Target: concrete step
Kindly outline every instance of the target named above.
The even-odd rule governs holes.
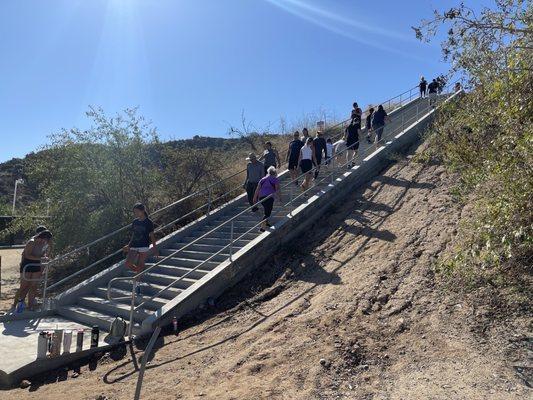
[[[179,252],[175,255],[178,257],[199,260],[204,261],[211,257],[210,261],[214,262],[219,263],[225,260],[227,256],[223,254],[212,255],[217,252],[211,252],[192,250],[188,246],[186,250],[182,250],[175,248],[169,248],[160,250],[161,255],[166,256],[170,255],[176,252]]]
[[[164,265],[179,266],[177,267],[192,268],[198,266],[202,261],[197,259],[193,259],[183,256],[181,251],[174,257],[168,259],[163,262]],[[208,261],[202,264],[201,270],[209,271],[218,266],[219,262],[215,261]],[[151,257],[146,263],[146,267],[153,265],[157,262],[167,257],[164,256],[157,257]]]
[[[195,244],[204,245],[226,245],[230,243],[230,239],[225,237],[207,237],[197,241]],[[234,244],[240,247],[243,247],[253,239],[244,239],[243,238],[234,241]],[[182,239],[188,243],[190,243],[197,238],[189,236]]]
[[[147,283],[142,286],[142,293],[148,296],[154,295],[164,289],[167,285],[157,285],[159,284],[144,282]],[[159,295],[161,299],[166,300],[170,300],[174,298],[182,292],[182,289],[172,287],[167,289]],[[131,282],[125,281],[116,281],[112,288],[117,288],[125,291],[126,292],[131,293],[132,286]]]
[[[167,275],[160,273],[156,273],[148,272],[142,276],[141,281],[149,284],[153,284],[160,285],[164,287],[170,284],[175,281],[178,277],[177,276]],[[194,284],[198,280],[187,277],[177,282],[171,287],[181,289],[185,289]],[[133,276],[133,272],[126,272],[126,274]]]
[[[226,231],[218,230],[210,233],[207,237],[209,238],[226,239],[228,244],[231,239],[229,230]],[[239,236],[239,240],[244,239],[249,241],[255,239],[259,235],[259,231],[252,231],[243,235],[239,234],[234,236],[236,240]],[[205,234],[211,230],[211,229],[202,228],[202,229],[196,232],[196,236],[199,237]]]
[[[205,265],[200,266],[199,269],[192,271],[194,267],[190,267],[176,266],[166,262],[172,260],[167,260],[162,264],[155,267],[149,271],[158,274],[168,275],[174,277],[178,277],[183,276],[188,273],[187,277],[191,279],[196,280],[200,279],[210,271],[205,269]],[[143,280],[141,277],[141,281]],[[215,265],[218,266],[218,264]]]
[[[90,326],[98,326],[103,332],[109,332],[111,323],[114,321],[115,317],[113,315],[87,308],[77,304],[72,305],[62,306],[57,309],[57,313],[62,316],[76,322]],[[135,324],[133,328],[134,333],[138,331],[140,327],[140,324]],[[127,318],[125,322],[129,322]]]
[[[215,253],[222,250],[221,254],[228,256],[229,254],[229,248],[223,245],[209,244],[200,244],[196,243],[189,246],[188,249],[194,251],[206,252],[211,253]],[[184,242],[173,243],[170,250],[174,249],[178,249],[183,247],[189,244]],[[238,246],[234,243],[234,248],[239,248],[244,247],[245,243],[243,242]]]
[[[255,223],[257,224],[250,224],[250,226],[235,226],[233,227],[234,237],[243,234],[248,233],[248,231],[253,232],[255,231],[254,225],[257,225],[257,230],[259,227],[259,222]],[[232,225],[228,224],[218,229],[217,230],[216,232],[225,232],[229,234],[231,233],[231,226]],[[206,225],[205,228],[206,231],[212,230],[212,229],[216,228],[216,225]]]
[[[127,297],[123,300],[114,300],[117,302],[130,305],[131,301],[131,290],[126,290],[113,287],[112,290],[112,297]],[[146,308],[153,311],[158,309],[167,303],[170,300],[160,297],[156,297],[146,303]],[[158,292],[153,290],[149,293],[146,291],[150,284],[141,284],[142,292],[142,296],[136,296],[135,300],[135,304],[137,305],[143,302],[144,298],[148,298]],[[107,287],[98,287],[92,292],[99,297],[106,298],[107,300]]]
[[[130,313],[130,305],[117,302],[111,301],[95,295],[88,295],[86,296],[81,296],[78,300],[77,304],[88,309],[107,314],[115,317],[119,316],[127,320],[129,319]],[[135,312],[133,317],[135,321],[141,322],[151,314],[150,310],[142,309]]]

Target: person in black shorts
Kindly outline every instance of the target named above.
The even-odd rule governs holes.
[[[370,135],[372,131],[372,124],[371,124],[373,116],[374,111],[375,111],[373,107],[370,107],[368,110],[368,114],[366,117],[366,125],[365,123],[366,131],[366,136],[368,143],[372,143],[372,141]]]
[[[134,205],[133,210],[135,217],[136,217],[132,223],[132,235],[128,244],[122,249],[127,255],[125,265],[136,273],[142,272],[144,268],[146,259],[150,253],[150,242],[152,245],[151,253],[156,257],[158,253],[154,231],[154,224],[148,216],[145,206],[141,202]]]
[[[377,111],[373,112],[372,123],[372,128],[375,133],[375,141],[376,147],[381,142],[385,124],[389,119],[387,112],[384,109],[382,105],[379,105]]]
[[[351,112],[351,122],[358,126],[358,129],[361,129],[362,111],[357,102],[353,102],[353,108]]]
[[[316,165],[316,161],[314,148],[313,143],[313,139],[309,137],[306,141],[305,145],[300,149],[299,163],[301,170],[302,174],[304,174],[304,180],[301,186],[303,191],[305,191],[310,188],[312,173],[313,165]]]
[[[288,167],[291,179],[291,181],[294,181],[295,185],[299,185],[297,180],[298,176],[298,162],[300,154],[300,151],[304,144],[300,138],[300,134],[297,130],[293,135],[293,140],[289,144],[286,159],[287,164],[288,162]]]
[[[46,229],[42,230],[39,226],[38,233],[29,240],[26,244],[22,253],[22,257],[20,265],[20,271],[21,277],[20,282],[20,286],[14,298],[14,307],[16,307],[18,302],[25,299],[28,295],[28,309],[33,311],[35,304],[35,299],[40,281],[36,280],[42,276],[43,265],[40,263],[49,261],[47,257],[52,237],[52,233]]]
[[[423,76],[420,79],[419,86],[420,96],[421,98],[425,98],[427,95],[427,82]]]
[[[345,134],[344,139],[346,143],[346,157],[347,167],[351,169],[354,165],[354,161],[359,147],[359,133],[358,135],[359,130],[356,124],[352,121],[345,130]]]
[[[316,168],[314,174],[314,178],[317,179],[320,170],[320,166],[322,162],[322,158],[327,156],[327,150],[326,141],[323,137],[323,133],[320,131],[318,131],[314,140],[313,139],[314,151],[315,149]]]

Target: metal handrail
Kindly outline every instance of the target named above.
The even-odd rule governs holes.
[[[190,246],[203,239],[223,226],[231,222],[238,217],[243,214],[255,207],[259,204],[272,197],[274,195],[269,195],[256,204],[245,209],[233,217],[220,224],[211,230],[205,233],[196,239],[179,249],[137,274],[132,277],[117,277],[112,279],[108,284],[108,298],[110,301],[114,301],[110,294],[109,290],[114,282],[122,280],[135,280],[142,275],[150,271],[161,264],[163,262],[173,257],[178,253],[186,249]],[[306,174],[305,173],[300,175],[295,179],[290,181],[281,188],[287,187]],[[339,154],[352,149],[347,148],[338,153]],[[311,171],[317,170],[318,166],[315,166]],[[211,258],[209,258],[199,265],[202,265]],[[126,298],[114,298],[115,300],[124,299]],[[214,254],[218,256],[218,253]],[[189,271],[189,273],[193,271]],[[223,247],[226,248],[227,246]]]
[[[223,179],[178,200],[151,213],[152,217],[168,209],[207,192],[211,196],[212,189],[217,185],[229,180],[246,171],[245,168]],[[93,246],[130,228],[130,225],[128,224],[93,241],[57,257],[48,264],[53,265],[60,261],[83,250],[88,249]],[[81,269],[53,284],[48,286],[48,290],[58,287],[66,282],[121,253],[123,249],[119,249]],[[194,210],[156,229],[156,232],[160,232],[170,226],[179,222],[202,209],[207,207],[207,214],[209,214],[211,205],[219,200],[240,189],[240,187],[236,187],[214,199],[207,202],[198,207]],[[418,86],[415,86],[381,103],[382,104],[388,102],[390,108],[391,101],[397,98],[401,99],[404,94],[408,93],[411,100],[411,92]],[[347,119],[327,128],[329,130],[334,129],[347,123],[351,118]],[[342,131],[339,135],[335,135],[334,138],[338,137],[343,135]],[[401,100],[398,108],[402,107]],[[368,107],[363,113],[368,112]]]
[[[117,277],[112,279],[108,284],[107,296],[110,301],[127,299],[130,297],[113,298],[111,295],[111,290],[113,283],[121,280],[133,282],[132,289],[130,315],[129,334],[131,335],[133,320],[133,314],[146,303],[152,300],[198,269],[206,263],[229,247],[230,251],[230,262],[232,258],[232,245],[235,240],[239,240],[262,223],[262,220],[234,239],[233,234],[233,223],[236,218],[249,211],[258,204],[274,196],[273,194],[266,197],[252,206],[248,207],[236,215],[223,222],[217,226],[176,251],[158,261],[146,269],[130,277]],[[143,275],[162,264],[165,261],[173,257],[180,252],[185,250],[210,234],[220,229],[231,222],[231,239],[229,244],[223,247],[198,265],[194,267],[187,272],[147,299],[143,299],[141,303],[135,306],[135,282]],[[417,107],[417,114],[405,122],[402,117],[402,125],[391,132],[387,132],[382,139],[373,146],[369,146],[364,151],[366,152],[371,150],[376,151],[379,143],[382,143],[396,133],[405,129],[406,124],[419,120],[418,104]],[[315,166],[312,170],[302,174],[293,180],[291,180],[279,189],[291,186],[296,181],[305,175],[317,170],[318,166]],[[285,206],[290,205],[295,200],[300,197],[306,195],[308,191],[314,189],[314,187],[310,187],[284,205]],[[338,167],[328,174],[321,178],[319,182],[332,178],[334,173],[338,172]],[[346,148],[335,155],[333,158],[337,158],[343,153],[352,149]],[[340,166],[348,165],[348,161]],[[427,109],[430,109],[429,103]]]

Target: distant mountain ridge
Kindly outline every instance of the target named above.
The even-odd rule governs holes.
[[[10,206],[12,201],[14,188],[15,180],[20,178],[25,179],[28,165],[32,158],[40,156],[45,150],[41,150],[28,153],[24,158],[13,158],[0,164],[0,214],[10,211]],[[241,138],[235,138],[213,137],[196,135],[188,139],[171,140],[160,143],[163,146],[167,146],[174,149],[178,149],[189,148],[197,150],[236,151],[243,151],[249,148],[248,142]],[[17,203],[21,205],[28,204],[37,198],[37,189],[32,185],[27,183],[21,186],[17,196]]]

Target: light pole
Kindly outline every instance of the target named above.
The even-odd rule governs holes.
[[[15,184],[13,199],[12,212],[12,216],[16,215],[15,214],[16,199],[17,193],[17,189],[19,184],[24,184],[24,180],[22,179],[16,179]]]

